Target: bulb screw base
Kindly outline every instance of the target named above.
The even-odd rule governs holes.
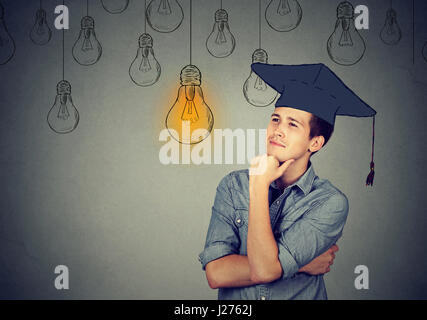
[[[337,8],[337,18],[353,18],[354,16],[354,8],[352,4],[350,2],[344,1],[339,4]]]
[[[218,22],[228,22],[228,15],[227,11],[223,9],[220,9],[215,12],[215,21]]]
[[[263,63],[267,63],[268,61],[268,55],[266,51],[262,49],[258,49],[254,51],[252,57],[252,62],[254,63],[258,62]]]
[[[43,9],[38,9],[36,13],[37,20],[38,19],[46,19],[46,11]]]
[[[71,86],[69,82],[65,80],[61,80],[57,85],[57,93],[58,95],[67,94],[71,94]]]
[[[81,28],[83,29],[94,28],[95,24],[94,20],[93,18],[89,16],[86,16],[82,18],[81,23]]]
[[[181,85],[187,86],[192,85],[200,86],[201,84],[201,73],[199,69],[196,66],[192,65],[186,65],[181,71],[180,77]]]
[[[140,48],[147,47],[152,47],[153,45],[153,39],[149,34],[145,33],[139,37],[139,46]]]

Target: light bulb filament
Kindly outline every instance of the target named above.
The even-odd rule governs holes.
[[[256,90],[265,91],[267,89],[267,85],[266,84],[261,78],[257,77],[257,79],[255,81],[254,87]]]
[[[353,46],[353,42],[349,31],[350,23],[351,20],[349,19],[344,19],[343,18],[342,23],[343,32],[340,38],[339,45],[342,46]]]
[[[43,23],[39,23],[37,29],[37,31],[36,31],[38,35],[42,35],[45,34],[45,29],[44,31]]]
[[[184,121],[191,121],[189,122],[194,123],[199,120],[199,116],[194,102],[195,90],[195,86],[186,86],[185,88],[186,102],[181,118]]]
[[[85,29],[84,32],[84,40],[82,46],[82,51],[86,51],[93,50],[93,46],[91,41],[90,38],[91,33],[90,29]]]
[[[289,14],[291,11],[288,0],[281,0],[278,7],[277,12],[279,15],[283,16]]]
[[[143,57],[139,67],[139,70],[145,72],[152,70],[150,69],[152,68],[148,58],[149,50],[149,48],[143,48],[142,51],[142,55]]]
[[[387,20],[387,34],[390,35],[394,35],[396,32],[394,24],[395,26],[395,20],[391,17],[390,16]]]
[[[61,95],[60,98],[60,107],[58,111],[57,117],[63,120],[67,120],[68,119],[70,115],[68,111],[68,109],[66,105],[67,100],[67,96],[65,95]]]
[[[390,35],[394,35],[396,33],[395,30],[392,25],[389,25],[387,28],[387,34]]]
[[[172,12],[170,5],[169,0],[162,0],[160,4],[158,9],[158,13],[164,15],[170,15]]]
[[[227,42],[224,32],[224,22],[220,22],[219,25],[219,30],[218,34],[216,38],[216,44],[222,44]]]

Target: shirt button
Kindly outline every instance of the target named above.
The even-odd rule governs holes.
[[[279,205],[280,203],[279,199],[277,202],[276,200],[276,204]]]
[[[266,300],[266,297],[265,296],[261,296],[261,300]]]
[[[237,219],[237,221],[235,222],[240,223],[241,221],[241,219]]]

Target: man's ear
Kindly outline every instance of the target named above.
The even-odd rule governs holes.
[[[310,143],[309,150],[311,153],[316,152],[322,148],[325,142],[325,138],[322,136],[317,136],[313,138],[312,138]]]

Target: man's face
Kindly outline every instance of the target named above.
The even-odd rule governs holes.
[[[267,154],[276,157],[280,163],[292,158],[296,160],[304,156],[309,156],[308,151],[311,139],[309,138],[310,130],[309,123],[311,119],[311,113],[296,109],[285,107],[277,107],[271,117],[267,130]]]

